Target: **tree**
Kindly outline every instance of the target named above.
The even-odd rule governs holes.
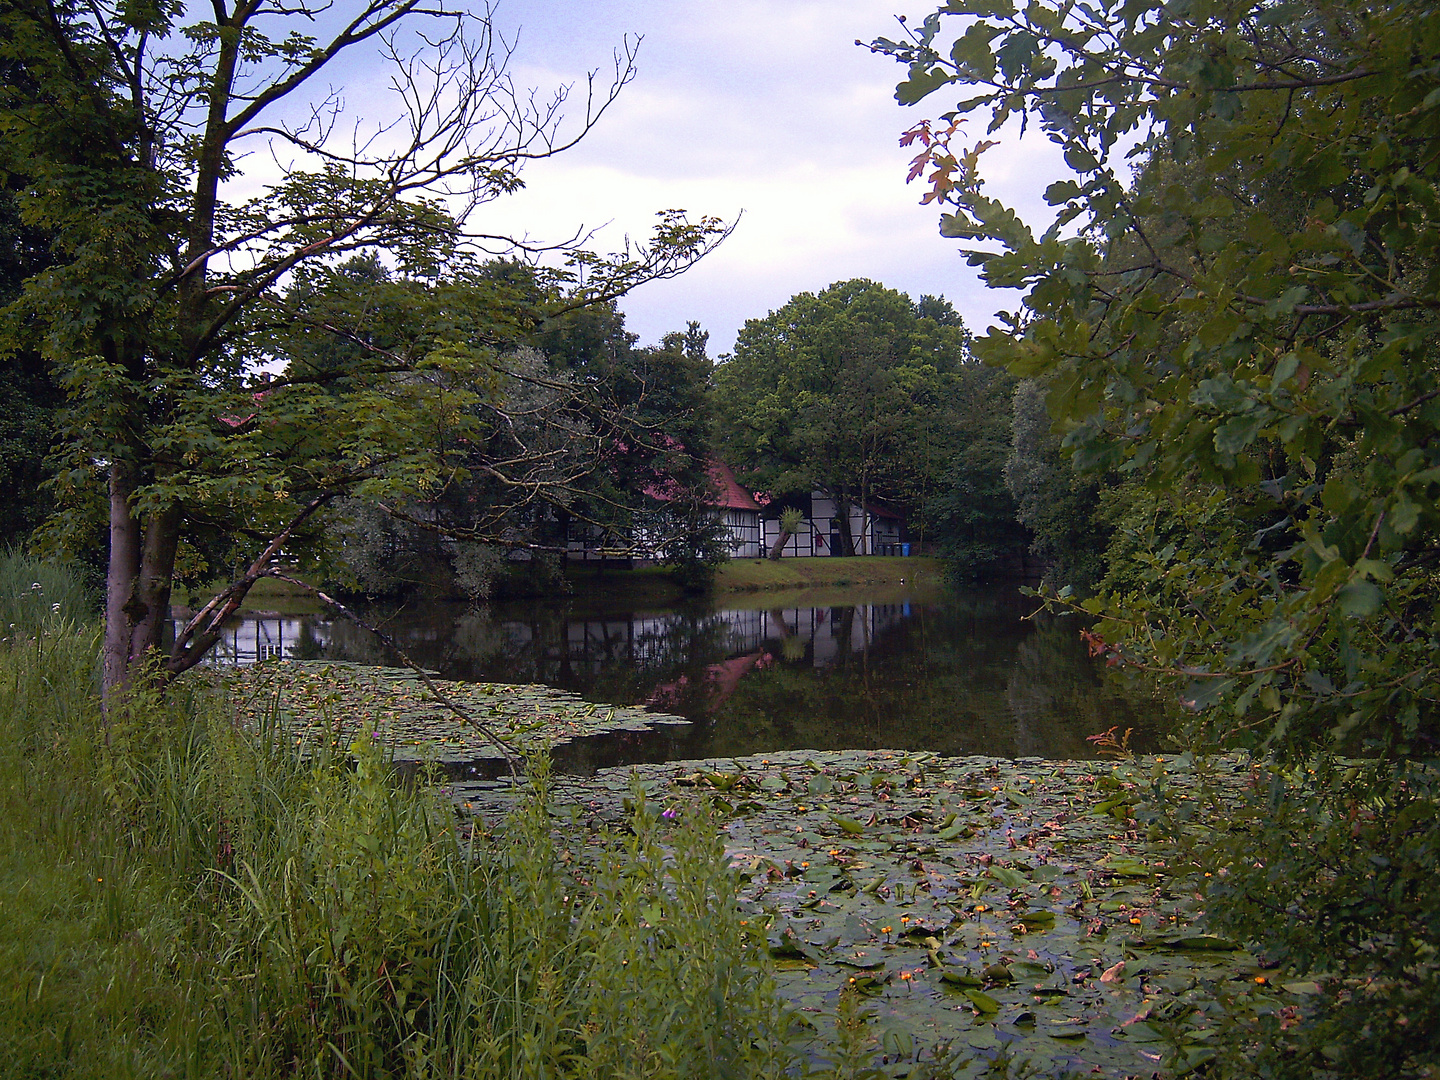
[[[741,330],[733,357],[717,368],[715,377],[719,440],[726,457],[758,484],[779,495],[822,491],[835,501],[846,555],[856,553],[855,539],[850,536],[849,508],[875,497],[897,499],[906,494],[909,463],[918,459],[920,409],[938,381],[964,361],[966,333],[957,318],[944,324],[920,315],[907,296],[868,280],[837,283],[818,294],[802,293],[765,318],[749,320]],[[935,311],[949,309],[941,300],[928,299]]]
[[[1047,579],[1054,584],[1092,592],[1104,575],[1104,557],[1109,531],[1098,519],[1101,486],[1095,477],[1076,475],[1052,430],[1045,404],[1045,388],[1036,380],[1023,380],[1015,386],[1012,401],[1012,442],[1004,468],[1004,482],[1015,502],[1017,519],[1034,535],[1031,551],[1049,564]]]
[[[45,462],[56,440],[63,395],[35,348],[16,349],[0,372],[0,399],[6,402],[5,412],[0,417],[0,544],[23,543],[45,518],[47,509],[41,486],[48,477]],[[22,185],[13,178],[0,191],[0,306],[12,303],[19,297],[23,282],[49,264],[49,235],[24,225],[19,218],[17,191]]]
[[[468,247],[525,248],[463,227],[476,209],[519,188],[522,164],[563,150],[585,133],[634,74],[632,49],[618,55],[609,85],[591,78],[579,128],[567,136],[560,126],[565,90],[547,101],[517,92],[505,71],[511,48],[495,34],[490,19],[407,0],[370,0],[360,5],[213,3],[212,16],[181,24],[192,13],[179,5],[16,0],[0,11],[0,59],[8,75],[0,102],[1,168],[28,178],[20,209],[25,223],[54,233],[55,265],[29,279],[16,310],[43,328],[43,354],[69,392],[71,420],[61,494],[80,490],[97,469],[107,474],[110,531],[104,661],[107,695],[128,684],[139,664],[162,644],[177,553],[196,521],[234,522],[259,552],[245,573],[182,632],[161,669],[168,678],[199,661],[247,590],[310,517],[342,493],[380,499],[427,491],[440,481],[433,456],[414,446],[414,433],[450,424],[486,397],[497,352],[487,341],[448,339],[417,355],[370,354],[346,371],[283,379],[261,390],[250,375],[262,338],[290,313],[275,303],[278,290],[299,270],[365,251],[385,251],[403,277],[426,280]],[[651,244],[607,259],[571,244],[565,253],[585,284],[570,304],[617,295],[638,281],[679,273],[725,233],[718,222],[665,214]],[[342,144],[340,94],[305,97],[337,60],[372,49],[391,72],[397,115]],[[246,155],[269,147],[285,175],[240,197],[239,170]]]
[[[948,236],[963,239],[989,285],[1025,289],[1025,309],[975,346],[986,360],[1049,381],[1048,409],[1079,469],[1112,469],[1147,485],[1131,516],[1123,587],[1085,605],[1101,617],[1095,640],[1120,664],[1168,679],[1189,712],[1191,744],[1268,754],[1274,783],[1235,835],[1209,851],[1234,871],[1212,888],[1212,914],[1261,939],[1279,959],[1355,981],[1332,981],[1298,1034],[1273,1040],[1266,1066],[1284,1074],[1413,1075],[1434,1062],[1440,979],[1435,845],[1440,561],[1440,401],[1436,362],[1440,304],[1440,66],[1440,12],[1424,3],[1307,5],[1231,2],[1187,8],[1153,2],[1013,6],[982,1],[946,5],[902,40],[873,43],[909,66],[896,98],[909,105],[953,85],[967,95],[953,111],[907,132]],[[988,114],[992,133],[1011,120],[1036,125],[1062,148],[1074,175],[1049,187],[1057,218],[1038,234],[983,188],[979,170],[986,144],[952,149],[967,116]],[[1369,764],[1346,773],[1343,754],[1364,753]],[[1120,171],[1125,159],[1140,165],[1133,182]]]
[[[782,510],[778,520],[779,524],[779,533],[767,556],[770,561],[777,561],[781,558],[785,546],[801,527],[804,519],[802,512],[797,508],[791,507]]]
[[[1012,454],[1012,421],[1010,400],[1016,381],[1004,372],[971,363],[955,371],[943,386],[944,402],[936,402],[934,425],[927,425],[921,436],[923,454],[916,480],[923,484],[923,535],[946,561],[950,575],[957,580],[980,580],[1008,567],[1011,571],[1031,540],[1027,525],[1018,518],[1016,500],[1007,484],[1007,463]]]

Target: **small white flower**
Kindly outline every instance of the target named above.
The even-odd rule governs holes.
[[[32,582],[30,587],[32,591],[43,591],[43,587],[42,583],[38,582]]]
[[[59,614],[61,609],[61,604],[58,602],[52,604],[52,612],[55,614]]]

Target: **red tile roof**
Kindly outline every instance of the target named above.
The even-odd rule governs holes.
[[[717,459],[711,459],[708,466],[709,475],[718,490],[718,494],[712,505],[727,509],[759,511],[760,507],[752,494],[738,483],[732,470],[724,463]]]
[[[707,470],[714,489],[712,497],[706,500],[706,505],[724,509],[750,510],[758,512],[760,508],[751,493],[739,484],[730,468],[718,459],[711,458],[708,463]],[[678,486],[673,479],[667,479],[658,484],[647,485],[644,489],[646,494],[662,502],[668,502],[677,496]]]

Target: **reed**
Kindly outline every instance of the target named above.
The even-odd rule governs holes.
[[[100,724],[94,681],[98,634],[70,617],[70,585],[12,557],[0,573],[7,586],[30,576],[61,608],[21,618],[0,652],[0,1055],[7,1075],[97,1077],[776,1077],[807,1069],[794,1027],[736,917],[733,880],[702,806],[666,823],[640,799],[631,833],[613,838],[594,879],[567,867],[558,854],[542,762],[524,806],[496,830],[463,835],[450,808],[424,786],[397,785],[375,741],[363,736],[344,755],[293,746],[271,716],[258,731],[237,728],[222,680],[187,677],[164,697],[135,693]]]

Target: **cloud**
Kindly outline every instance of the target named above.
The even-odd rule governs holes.
[[[729,350],[744,319],[763,316],[796,294],[851,277],[869,277],[912,294],[945,294],[976,329],[984,330],[994,309],[1014,306],[1014,297],[985,291],[952,242],[938,236],[938,210],[918,205],[922,187],[903,182],[911,154],[897,146],[899,132],[951,104],[942,96],[908,110],[895,105],[892,90],[903,69],[853,42],[895,32],[890,4],[868,0],[620,0],[506,0],[497,7],[496,27],[516,45],[509,68],[517,88],[535,87],[540,99],[569,84],[566,127],[574,135],[583,117],[586,73],[596,71],[599,92],[607,90],[614,49],[642,34],[637,76],[577,147],[525,169],[525,190],[482,207],[471,223],[482,231],[555,241],[597,227],[596,247],[612,249],[648,234],[659,210],[677,208],[741,221],[730,241],[680,279],[643,286],[620,302],[631,328],[647,343],[693,319],[712,331],[712,352]],[[1041,194],[1049,181],[1067,171],[1049,143],[1008,130],[981,161],[991,191],[1020,209],[1027,219],[1046,220]],[[351,115],[374,125],[395,108],[379,65],[352,60],[340,74]],[[255,155],[246,187],[276,171],[263,154]]]

